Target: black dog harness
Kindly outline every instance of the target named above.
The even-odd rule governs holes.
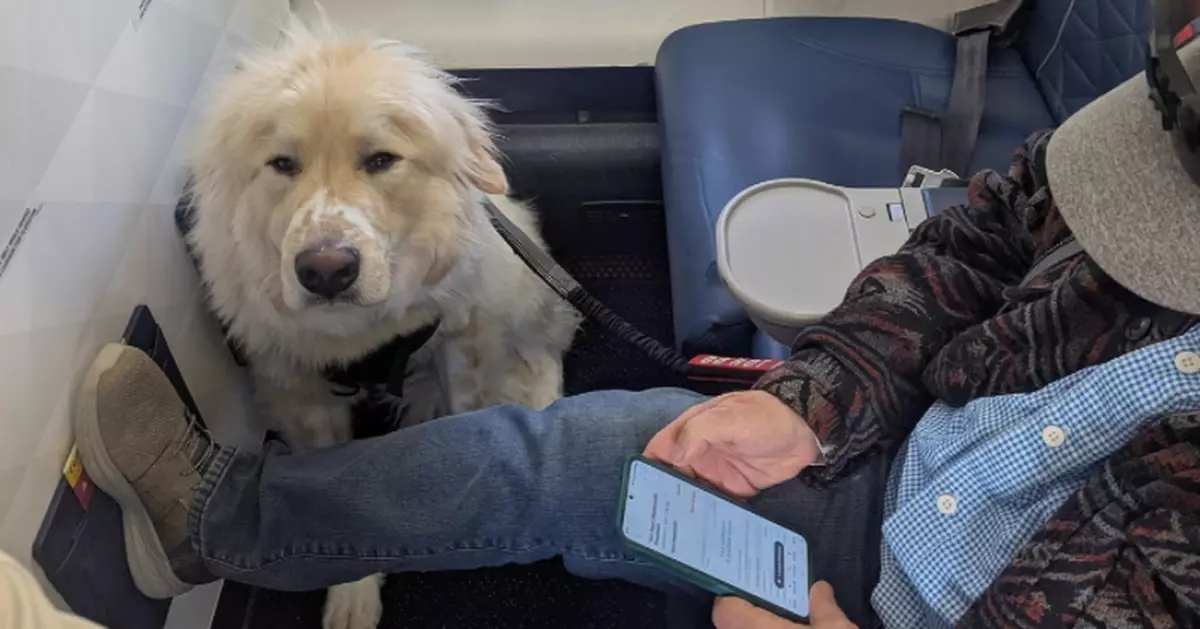
[[[398,397],[403,396],[403,385],[411,358],[414,354],[430,341],[438,329],[440,321],[436,321],[409,334],[396,337],[387,344],[375,350],[363,358],[349,365],[326,368],[322,374],[325,378],[341,388],[333,391],[335,395],[347,397],[355,395],[365,388],[371,388],[382,385],[389,394]]]

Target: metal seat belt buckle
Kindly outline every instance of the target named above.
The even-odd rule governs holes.
[[[943,169],[939,171],[935,171],[919,165],[913,165],[909,169],[901,186],[903,188],[931,188],[942,187],[945,182],[951,182],[962,179],[957,174],[948,169]]]

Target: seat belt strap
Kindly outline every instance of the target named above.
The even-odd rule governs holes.
[[[901,129],[901,165],[906,178],[911,166],[923,166],[933,169],[940,169],[941,157],[942,129],[938,115],[933,111],[908,105],[902,112]],[[959,176],[957,172],[953,176]]]
[[[1025,287],[1048,270],[1085,251],[1078,241],[1073,236],[1063,242],[1040,259],[1034,265],[1021,281],[1020,286]]]
[[[901,169],[905,174],[913,164],[935,169],[948,169],[960,176],[967,176],[978,135],[986,99],[986,85],[988,54],[995,36],[1004,34],[1024,0],[996,0],[991,3],[958,12],[953,18],[952,31],[957,38],[955,70],[947,107],[941,116],[920,108],[906,107],[902,114]],[[929,144],[935,135],[928,127],[932,124],[938,128],[936,145]],[[927,162],[910,160],[933,160]]]
[[[941,137],[940,154],[943,167],[963,176],[967,176],[978,135],[985,104],[987,66],[991,31],[984,29],[957,37],[955,72],[947,107],[941,118]]]

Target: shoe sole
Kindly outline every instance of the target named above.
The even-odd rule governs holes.
[[[161,599],[171,598],[190,591],[194,586],[183,581],[174,573],[150,516],[137,493],[110,457],[101,437],[97,405],[99,379],[117,364],[125,352],[141,350],[120,344],[110,344],[102,349],[86,374],[77,399],[74,421],[76,445],[82,457],[85,469],[95,485],[115,500],[121,508],[126,555],[134,583],[143,594],[150,598]]]

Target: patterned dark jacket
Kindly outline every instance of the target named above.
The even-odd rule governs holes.
[[[935,399],[957,406],[985,396],[1029,392],[1079,370],[1176,335],[1197,322],[1196,318],[1151,304],[1118,285],[1085,255],[1075,256],[1021,287],[1021,281],[1040,257],[1070,236],[1047,186],[1045,158],[1050,132],[1037,133],[1016,153],[1008,176],[988,170],[971,181],[969,206],[952,208],[920,225],[900,252],[872,263],[853,282],[842,305],[798,337],[793,357],[757,383],[795,408],[830,449],[827,465],[804,472],[817,483],[838,478],[863,458],[899,445]],[[1161,418],[1117,453],[1026,545],[960,622],[963,627],[1200,627],[1200,409],[1195,413]]]

